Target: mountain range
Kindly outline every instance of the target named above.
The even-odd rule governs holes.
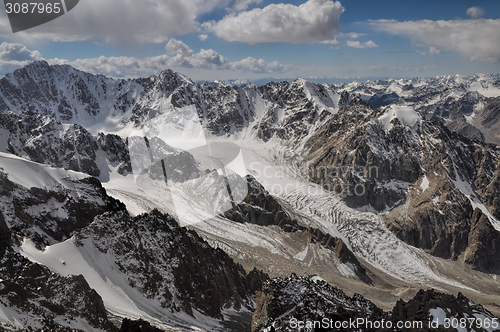
[[[85,330],[134,331],[145,325],[152,330],[261,331],[287,331],[289,319],[315,320],[325,313],[332,319],[440,320],[472,317],[493,320],[500,312],[500,292],[498,286],[500,237],[500,75],[449,76],[318,85],[302,79],[261,85],[214,82],[197,83],[172,69],[147,78],[118,80],[39,60],[0,79],[0,213],[1,247],[0,328],[64,331],[70,329]]]

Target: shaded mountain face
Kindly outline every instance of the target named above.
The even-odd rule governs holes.
[[[471,76],[440,76],[427,79],[417,78],[396,80],[392,79],[362,83],[352,83],[336,85],[340,89],[352,93],[359,93],[370,99],[371,106],[375,109],[381,105],[386,105],[396,102],[402,102],[413,107],[427,120],[438,120],[442,122],[451,130],[475,140],[485,141],[498,144],[497,129],[481,125],[488,116],[482,114],[488,103],[500,94],[500,79],[498,75],[478,74]]]
[[[0,152],[8,152],[33,161],[39,163],[84,173],[94,176],[105,176],[109,171],[109,167],[117,168],[118,174],[126,174],[132,171],[126,141],[118,136],[111,134],[100,134],[96,137],[91,135],[85,128],[76,124],[65,124],[51,118],[32,111],[16,114],[11,112],[5,113],[0,113],[0,129],[3,137],[0,148]],[[110,166],[102,167],[103,161]],[[97,164],[101,164],[101,169]]]
[[[263,331],[296,331],[300,328],[309,331],[421,331],[460,331],[454,328],[445,326],[445,319],[465,322],[469,318],[474,318],[474,325],[477,317],[479,324],[472,326],[475,331],[491,331],[491,323],[498,320],[488,311],[468,299],[459,292],[458,297],[440,293],[433,290],[420,290],[411,301],[406,302],[399,300],[391,312],[385,312],[374,304],[356,293],[352,298],[348,296],[341,290],[329,285],[318,277],[298,277],[293,275],[285,279],[277,278],[267,281],[257,296],[257,308],[252,319],[252,332]],[[414,324],[411,328],[396,328],[399,322]],[[482,324],[488,320],[489,324],[486,329]]]
[[[379,81],[360,83],[356,82],[332,85],[328,84],[314,84],[300,79],[291,83],[285,82],[271,83],[258,87],[252,84],[237,86],[218,82],[199,84],[182,75],[171,70],[166,70],[157,76],[128,80],[114,80],[103,76],[85,73],[66,65],[49,65],[43,61],[37,61],[0,79],[0,110],[16,112],[32,111],[66,123],[80,124],[96,134],[108,126],[118,129],[113,123],[143,125],[152,119],[173,109],[194,106],[208,131],[218,136],[242,131],[251,126],[254,134],[265,141],[275,136],[288,140],[304,137],[324,110],[334,112],[347,105],[355,95],[371,104],[373,109],[393,103],[404,103],[412,107],[426,120],[439,119],[449,128],[473,139],[492,142],[496,139],[491,125],[493,112],[483,111],[494,97],[500,94],[500,79],[499,75],[449,76],[436,77],[426,80],[421,78]]]
[[[108,331],[113,331],[117,329],[109,320],[101,296],[87,282],[88,274],[61,272],[58,266],[70,268],[78,263],[55,257],[56,265],[48,267],[30,261],[26,257],[36,261],[30,254],[34,249],[27,249],[26,242],[33,241],[34,245],[51,255],[52,245],[69,244],[68,248],[73,248],[71,244],[75,241],[81,246],[81,253],[93,252],[87,263],[93,271],[102,268],[96,261],[109,268],[110,256],[119,268],[118,276],[126,281],[153,305],[157,303],[168,312],[192,315],[196,312],[221,320],[223,310],[231,308],[236,311],[253,309],[254,303],[254,293],[268,277],[263,272],[255,270],[248,273],[220,249],[214,249],[193,231],[181,228],[173,218],[155,211],[150,214],[131,218],[122,203],[108,196],[98,180],[84,174],[51,167],[25,160],[10,154],[0,153],[0,200],[2,208],[0,212],[0,302],[10,310],[8,318],[14,325],[17,318],[23,327],[64,331],[70,328],[89,330],[85,324]],[[107,274],[101,278],[113,277]]]
[[[294,318],[301,321],[320,321],[324,318],[336,320],[343,320],[360,317],[371,319],[384,315],[383,311],[377,307],[371,302],[358,295],[351,298],[341,290],[329,285],[324,281],[316,277],[305,278],[293,275],[285,279],[276,278],[264,283],[262,290],[257,296],[257,308],[252,318],[252,331],[291,331],[298,330],[298,326],[293,326]],[[321,331],[319,329],[310,331]]]
[[[233,308],[239,310],[244,307],[253,308],[253,294],[268,277],[264,273],[254,270],[247,275],[243,268],[237,264],[221,249],[214,249],[193,231],[183,228],[171,217],[155,210],[150,213],[132,218],[125,212],[117,213],[106,213],[95,218],[94,222],[76,235],[76,246],[95,247],[101,254],[112,258],[128,281],[129,285],[139,290],[147,298],[159,302],[162,308],[166,308],[174,312],[184,312],[192,316],[194,309],[213,318],[222,318],[221,311],[225,308]]]
[[[377,109],[382,106],[390,105],[396,101],[400,98],[395,92],[393,92],[389,94],[378,93],[372,96],[368,101],[372,109]]]
[[[12,231],[19,237],[29,237],[38,245],[49,245],[68,239],[78,230],[90,224],[94,217],[107,211],[124,211],[126,205],[107,195],[99,180],[83,175],[59,170],[0,153],[0,164],[8,169],[0,169],[0,203],[2,207],[2,215]],[[27,179],[32,179],[33,183],[29,183]]]
[[[33,112],[64,123],[79,124],[95,134],[104,130],[113,131],[122,129],[128,124],[140,127],[155,118],[176,109],[194,106],[199,117],[210,134],[221,135],[244,131],[251,126],[251,133],[266,141],[275,136],[286,139],[306,136],[310,127],[316,123],[321,112],[325,110],[334,111],[349,103],[352,98],[348,93],[337,94],[334,87],[326,85],[318,85],[302,80],[292,82],[270,83],[260,87],[250,84],[242,86],[233,86],[222,83],[197,84],[185,76],[167,69],[157,76],[132,80],[115,80],[82,72],[68,66],[49,66],[45,61],[35,62],[6,76],[0,80],[0,111],[9,111],[19,114],[23,112]]]

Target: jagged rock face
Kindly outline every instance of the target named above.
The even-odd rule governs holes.
[[[471,228],[468,239],[469,245],[464,254],[463,260],[475,269],[487,273],[500,274],[500,264],[496,258],[496,254],[500,251],[500,233],[491,224],[487,216],[478,208],[476,208],[472,216],[471,223]]]
[[[389,94],[381,94],[383,93],[373,95],[368,101],[372,109],[378,109],[379,107],[389,105],[399,99],[399,96],[394,92],[393,92]]]
[[[270,83],[260,87],[250,84],[242,86],[233,86],[222,83],[197,84],[185,76],[167,69],[159,75],[132,80],[112,80],[99,75],[86,74],[69,66],[49,65],[43,61],[31,63],[26,67],[4,77],[0,82],[0,91],[4,92],[0,100],[0,110],[13,112],[18,114],[24,111],[32,111],[66,123],[77,123],[84,126],[95,124],[95,118],[123,116],[122,124],[133,123],[139,128],[155,117],[186,106],[194,106],[205,127],[212,135],[227,135],[251,127],[256,136],[266,140],[277,134],[282,139],[289,139],[306,136],[310,127],[315,124],[321,112],[326,109],[335,110],[349,102],[351,98],[347,92],[336,101],[335,89],[328,85],[317,85],[301,80],[290,83]],[[261,120],[257,108],[265,107],[265,114]]]
[[[174,148],[165,143],[165,142],[157,137],[155,137],[147,141],[147,145],[151,152],[153,164],[149,170],[149,176],[154,179],[164,179],[165,181],[182,182],[192,179],[200,178],[200,174],[197,165],[197,163],[192,154],[186,151]]]
[[[498,173],[497,169],[499,152],[497,147],[471,142],[462,137],[444,130],[428,125],[423,125],[423,131],[427,139],[422,157],[422,167],[427,170],[425,176],[414,185],[409,191],[407,197],[411,204],[407,212],[410,218],[405,217],[403,208],[397,209],[389,214],[387,221],[388,227],[407,243],[426,249],[432,254],[439,257],[456,259],[470,246],[471,224],[470,220],[474,218],[472,202],[483,204],[487,207],[493,216],[490,225],[498,214]]]
[[[296,331],[297,329],[290,325],[290,320],[294,318],[301,321],[320,321],[324,318],[343,321],[360,317],[364,318],[373,319],[384,315],[383,311],[370,302],[359,295],[352,297],[347,296],[342,290],[329,285],[325,281],[312,278],[304,278],[293,275],[287,279],[275,278],[263,284],[262,291],[257,293],[257,308],[252,318],[252,332],[265,331]],[[311,331],[319,331],[319,329],[311,329]],[[343,331],[352,331],[347,328]]]
[[[291,219],[287,213],[283,209],[279,202],[272,196],[265,189],[253,176],[248,175],[245,177],[248,187],[248,193],[243,202],[230,210],[224,213],[225,217],[234,221],[241,222],[241,223],[246,222],[263,226],[277,225],[290,231],[297,228],[297,221]]]
[[[247,90],[241,87],[226,85],[218,86],[202,85],[193,89],[201,93],[194,96],[194,104],[198,110],[204,110],[202,114],[199,111],[200,118],[204,119],[210,132],[220,135],[224,135],[231,132],[240,131],[248,126],[256,117],[254,105],[250,102],[250,98],[257,93],[255,86]],[[172,100],[176,100],[180,98],[174,99],[175,95]]]
[[[387,227],[406,243],[426,250],[433,255],[444,258],[458,259],[469,246],[469,237],[473,208],[470,200],[484,204],[494,217],[498,218],[499,195],[500,191],[498,166],[500,151],[496,146],[472,141],[460,135],[451,132],[438,121],[418,120],[412,127],[395,117],[388,128],[380,120],[387,111],[386,107],[376,111],[356,106],[342,109],[328,121],[306,142],[305,163],[310,179],[328,189],[339,193],[348,205],[356,208],[368,206],[378,211],[388,211],[385,215]]]
[[[234,262],[223,250],[213,248],[193,231],[181,228],[173,218],[154,210],[152,213],[132,218],[126,213],[107,213],[97,217],[92,224],[75,236],[82,246],[88,238],[98,250],[113,256],[122,273],[127,276],[131,286],[136,287],[148,298],[158,300],[164,308],[168,308],[175,312],[182,311],[192,315],[194,309],[212,317],[221,318],[221,309],[232,307],[238,309],[242,307],[252,307],[252,296],[268,276],[256,271],[247,275],[242,267]]]
[[[340,85],[314,84],[299,79],[293,82],[270,83],[260,87],[252,85],[232,86],[222,83],[197,84],[185,76],[169,70],[148,78],[132,80],[114,80],[83,73],[68,66],[49,66],[43,62],[36,62],[2,79],[0,109],[16,113],[3,113],[1,124],[9,133],[9,151],[21,156],[56,166],[102,176],[105,170],[97,168],[105,158],[122,175],[134,170],[130,150],[130,140],[111,135],[92,136],[83,128],[97,119],[122,118],[122,125],[133,123],[139,128],[156,116],[187,106],[194,106],[204,128],[214,135],[252,135],[266,141],[275,140],[279,147],[288,148],[305,159],[302,166],[314,169],[309,179],[340,194],[349,206],[385,212],[386,225],[402,240],[440,257],[459,259],[469,247],[474,205],[471,200],[481,201],[494,217],[499,218],[500,198],[499,151],[497,147],[472,141],[451,133],[450,129],[478,138],[469,121],[483,103],[485,126],[495,122],[497,113],[494,99],[483,97],[471,88],[476,82],[499,88],[499,76],[475,76],[466,78],[444,77],[430,79],[394,80]],[[265,225],[284,223],[304,232],[281,214],[276,205],[266,195],[255,195],[229,218]],[[422,117],[410,127],[400,119],[394,119],[388,124],[380,120],[387,108],[372,111],[364,100],[378,93],[385,104],[398,97],[397,105],[411,105]],[[186,162],[191,157],[163,146],[155,152],[161,157],[174,154],[183,160],[178,164],[191,167],[164,169],[167,165],[155,164],[150,175],[155,178],[176,179],[181,182],[197,173],[194,163]],[[428,119],[444,120],[445,126]],[[5,132],[0,131],[0,142],[4,142]],[[52,119],[57,119],[75,125],[62,124]],[[53,147],[49,142],[59,142]]]
[[[127,145],[128,141],[122,139],[119,135],[107,134],[99,133],[97,137],[97,143],[106,154],[108,156],[108,160],[111,165],[118,168],[117,170],[119,174],[124,175],[128,174],[132,172],[132,168],[130,158],[129,150]]]
[[[309,331],[382,331],[458,331],[456,328],[444,328],[444,317],[452,319],[477,318],[491,322],[495,317],[481,306],[474,303],[460,293],[456,296],[439,293],[433,290],[420,290],[413,299],[407,302],[399,300],[391,312],[385,312],[369,301],[357,294],[351,298],[337,288],[330,286],[325,282],[314,277],[303,278],[293,275],[285,279],[277,278],[264,283],[262,290],[257,296],[257,308],[252,318],[252,332],[269,331],[298,331],[297,322],[305,323],[303,329]],[[359,318],[366,319],[371,322],[382,321],[390,322],[393,328],[388,328],[386,323],[383,328],[370,327],[365,325],[353,326],[348,324],[342,328],[336,327],[334,322],[348,322]],[[422,322],[421,327],[410,329],[396,329],[397,322]],[[306,323],[323,322],[326,318],[327,326],[311,326],[307,327]],[[475,326],[474,331],[488,331],[485,327]],[[430,326],[430,322],[440,319],[437,325]]]
[[[2,205],[3,218],[7,221],[11,229],[19,236],[25,236],[30,238],[39,245],[48,245],[65,240],[73,235],[75,231],[89,225],[94,217],[107,211],[125,211],[124,204],[107,195],[100,182],[96,179],[91,177],[80,179],[65,178],[58,188],[31,187],[27,188],[8,179],[8,175],[0,171],[0,201]]]
[[[451,130],[471,139],[481,141],[485,141],[484,136],[479,129],[470,124],[465,117],[473,114],[478,105],[485,103],[486,98],[477,92],[468,92],[458,98],[454,96],[445,98],[434,104],[426,106],[418,107],[416,109],[425,119],[437,119],[444,123]]]
[[[85,173],[94,176],[105,175],[101,172],[110,170],[100,170],[98,164],[98,153],[102,152],[110,165],[118,168],[118,173],[124,175],[131,171],[130,159],[126,145],[126,141],[115,135],[110,134],[106,135],[100,134],[96,137],[92,136],[84,127],[74,124],[68,125],[31,111],[17,115],[11,112],[0,112],[0,129],[8,131],[4,141],[5,145],[0,147],[0,151],[12,153],[35,162],[52,166]]]
[[[482,124],[487,127],[492,127],[499,123],[500,121],[500,97],[496,97],[498,98],[493,98],[489,100],[485,106],[483,113],[484,115],[484,119],[482,120]]]
[[[276,135],[285,141],[305,137],[325,110],[333,112],[348,105],[353,95],[370,96],[373,109],[394,102],[405,102],[412,106],[426,119],[440,119],[451,129],[475,139],[484,139],[481,131],[465,117],[476,113],[490,100],[476,91],[479,85],[483,88],[499,88],[500,77],[490,75],[477,75],[465,77],[444,76],[425,80],[420,78],[331,85],[327,84],[315,84],[302,80],[291,82],[269,83],[260,87],[250,84],[235,86],[223,83],[212,83],[198,84],[181,74],[168,69],[156,76],[131,80],[113,80],[100,75],[93,75],[79,71],[69,66],[49,65],[44,61],[35,62],[0,79],[0,110],[9,110],[14,112],[33,111],[67,123],[94,124],[96,118],[123,116],[122,124],[131,122],[139,127],[157,115],[166,113],[173,109],[192,105],[196,107],[199,117],[212,134],[223,135],[241,131],[250,126],[254,134],[265,141]],[[493,112],[486,112],[483,117],[490,123]]]
[[[152,179],[166,182],[169,181],[180,183],[200,177],[200,172],[198,168],[198,164],[194,157],[190,152],[172,147],[156,136],[150,139],[146,137],[133,136],[126,139],[127,147],[127,156],[129,159],[129,164],[134,175],[146,175]]]
[[[320,111],[311,101],[307,96],[307,93],[312,86],[307,86],[309,82],[297,80],[291,83],[283,82],[277,84],[269,83],[261,88],[263,95],[263,99],[268,100],[271,104],[270,108],[275,112],[282,109],[284,116],[276,121],[273,131],[281,140],[288,141],[292,138],[301,138],[307,135],[311,126],[317,121]]]
[[[95,141],[89,132],[82,127],[78,125],[65,126],[55,121],[52,121],[46,117],[34,112],[27,112],[20,116],[10,113],[0,113],[1,122],[1,127],[9,132],[9,136],[7,142],[7,151],[16,155],[24,157],[35,162],[82,172],[95,176],[99,175],[100,171],[96,163],[96,152],[98,147]]]
[[[373,110],[380,106],[379,101],[383,101],[382,105],[397,102],[403,102],[413,107],[427,120],[437,119],[445,124],[449,129],[472,139],[498,143],[498,137],[496,133],[499,127],[493,127],[480,125],[488,116],[486,111],[488,103],[493,100],[491,91],[500,88],[500,79],[498,75],[479,74],[471,76],[439,76],[428,79],[418,78],[396,80],[392,79],[373,81],[362,83],[355,82],[335,85],[337,90],[352,93],[359,93],[369,98]],[[493,116],[497,121],[499,116]]]
[[[393,126],[388,133],[382,124],[376,120],[385,113],[385,109],[378,111],[373,111],[362,104],[344,108],[323,124],[319,130],[305,143],[305,171],[311,180],[319,184],[326,189],[336,192],[345,200],[348,205],[355,207],[370,205],[376,210],[381,211],[401,203],[408,185],[418,179],[421,173],[419,156],[421,148],[417,142],[418,128],[411,129],[404,125],[397,119],[393,120]]]
[[[482,324],[488,319],[490,323],[496,318],[489,312],[480,305],[479,306],[459,292],[457,297],[450,295],[437,292],[431,289],[426,291],[420,290],[413,299],[407,302],[400,300],[398,301],[390,314],[391,321],[420,321],[424,322],[435,319],[441,314],[443,318],[456,319],[460,322],[460,319],[475,318],[480,318],[482,322],[471,327],[476,331],[485,331],[492,328],[486,328]],[[439,329],[419,329],[419,331],[457,331],[458,329],[439,326]]]
[[[94,116],[98,114],[100,109],[96,96],[106,96],[106,86],[113,81],[100,75],[95,76],[81,72],[69,66],[59,66],[55,68],[42,61],[33,63],[6,76],[0,80],[0,85],[5,97],[0,105],[7,108],[14,107],[23,110],[36,111],[49,116],[66,121],[83,116]]]
[[[486,141],[491,143],[500,144],[500,96],[495,98],[490,98],[485,102],[484,107],[478,109],[480,110],[476,116],[480,119],[474,123],[479,127],[482,126],[482,132],[485,133]]]

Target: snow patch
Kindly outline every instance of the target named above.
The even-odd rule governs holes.
[[[408,106],[391,105],[386,112],[381,116],[377,119],[381,122],[385,128],[386,132],[389,132],[393,126],[391,122],[394,118],[398,118],[403,124],[411,128],[418,122],[420,118],[417,112],[412,108]]]
[[[432,321],[435,322],[437,321],[438,325],[439,326],[444,325],[445,320],[447,317],[446,312],[441,308],[436,308],[434,309],[430,309],[429,311],[429,315],[432,316]]]
[[[83,179],[89,177],[89,175],[77,172],[64,170],[59,168],[54,168],[23,159],[12,154],[0,152],[0,166],[8,175],[8,179],[27,188],[35,187],[42,188],[58,188],[62,187],[69,188],[65,183],[64,179],[68,178],[79,179]]]
[[[425,174],[420,185],[421,190],[424,192],[429,188],[429,181],[426,175]]]
[[[476,91],[485,97],[499,97],[500,95],[500,88],[490,85],[489,84],[485,87],[479,82],[475,82],[470,85],[469,90],[472,91]]]
[[[302,251],[295,255],[294,258],[295,259],[302,261],[306,258],[308,251],[308,246],[306,246],[306,248]]]

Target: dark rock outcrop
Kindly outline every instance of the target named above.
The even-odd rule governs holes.
[[[424,322],[424,329],[403,329],[403,331],[458,331],[458,329],[451,327],[445,328],[443,318],[454,320],[453,324],[458,327],[466,321],[465,325],[466,329],[473,329],[476,331],[486,331],[491,329],[491,325],[494,321],[498,322],[498,319],[480,305],[476,304],[460,293],[456,296],[440,293],[432,289],[427,291],[421,290],[416,294],[414,298],[406,302],[402,300],[398,301],[390,314],[390,319],[394,322],[400,321],[407,322],[419,321]],[[440,319],[440,327],[428,328],[425,323],[437,319],[439,315],[445,316]],[[479,318],[473,323],[466,318]],[[500,330],[500,328],[493,328],[494,332]]]
[[[500,233],[493,227],[488,218],[479,208],[476,208],[473,213],[471,221],[471,228],[468,239],[468,247],[464,254],[463,260],[475,269],[487,273],[500,274],[500,262],[496,258],[498,253],[500,253]]]
[[[3,142],[7,144],[0,147],[0,151],[8,152],[32,161],[54,167],[81,172],[94,176],[105,177],[110,169],[99,169],[99,152],[111,166],[116,167],[119,174],[126,175],[132,171],[127,145],[127,141],[115,135],[100,133],[96,138],[82,126],[75,124],[64,124],[59,121],[33,111],[27,111],[17,114],[6,111],[0,111],[0,129],[8,131],[8,135]]]
[[[118,332],[163,332],[163,330],[161,330],[153,326],[148,322],[143,320],[139,320],[135,321],[125,318],[123,321],[121,326]]]
[[[347,296],[342,290],[329,285],[325,281],[299,277],[293,275],[287,279],[275,278],[263,284],[262,291],[257,293],[257,308],[252,318],[252,332],[265,331],[295,331],[299,329],[290,325],[294,318],[299,321],[321,321],[325,319],[335,321],[342,321],[359,318],[375,319],[384,315],[383,311],[370,302],[359,295],[352,297]],[[331,329],[322,329],[314,328],[309,331],[334,331]],[[352,331],[349,329],[338,329],[344,331]]]
[[[498,218],[500,203],[500,149],[495,145],[477,142],[450,131],[439,121],[417,120],[413,126],[404,123],[397,118],[392,119],[389,129],[382,125],[378,119],[387,111],[386,107],[376,111],[357,106],[342,109],[322,126],[306,143],[305,163],[309,179],[340,195],[349,206],[356,208],[367,208],[383,212],[387,227],[406,243],[424,249],[434,256],[456,260],[466,251],[469,245],[473,208],[470,200],[482,201],[494,217]],[[483,240],[493,241],[490,237]],[[473,250],[468,253],[473,254],[477,250]]]
[[[314,332],[360,331],[373,332],[406,331],[410,332],[459,331],[452,327],[445,327],[445,318],[456,320],[454,324],[466,322],[468,328],[472,327],[476,331],[486,332],[495,321],[498,326],[498,319],[480,305],[477,305],[460,293],[456,296],[439,293],[433,290],[420,290],[413,299],[407,302],[399,300],[391,312],[385,312],[369,301],[357,294],[352,297],[347,296],[343,291],[313,277],[304,278],[293,275],[287,279],[276,278],[266,282],[257,296],[257,308],[252,318],[252,332],[272,331],[279,332],[290,332],[299,330],[297,323],[301,322],[303,330]],[[398,325],[398,323],[411,323],[408,327]],[[466,318],[477,318],[473,323]],[[488,328],[483,325],[488,320]],[[359,325],[355,323],[360,319]]]
[[[291,231],[299,227],[297,221],[290,218],[281,205],[252,175],[244,176],[248,186],[248,194],[242,202],[232,209],[224,213],[225,217],[231,220],[242,223],[246,222],[262,226],[277,225],[286,230]]]
[[[400,98],[397,93],[393,92],[389,94],[376,94],[369,99],[368,101],[372,109],[377,109],[382,106],[390,105],[392,103],[396,101]]]

